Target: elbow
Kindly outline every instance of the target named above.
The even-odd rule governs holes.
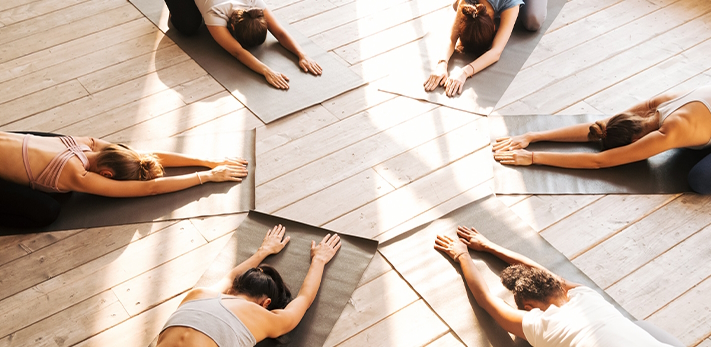
[[[146,185],[145,196],[151,196],[160,194],[163,192],[161,192],[157,183],[154,179],[149,181],[145,181]]]
[[[502,50],[498,49],[493,49],[489,51],[491,59],[492,64],[498,62],[500,59],[502,52]]]

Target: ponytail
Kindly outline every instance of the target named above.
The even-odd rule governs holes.
[[[247,295],[256,298],[266,296],[271,299],[271,303],[267,308],[268,310],[281,309],[285,308],[291,300],[291,292],[284,282],[277,270],[269,265],[262,264],[257,267],[248,270],[233,281],[233,291]]]

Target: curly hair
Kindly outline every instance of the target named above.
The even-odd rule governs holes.
[[[491,47],[496,31],[495,24],[493,20],[487,13],[486,7],[482,4],[471,5],[469,4],[462,4],[459,9],[463,15],[458,16],[457,24],[457,30],[459,34],[459,43],[455,50],[461,53],[472,53],[481,54],[487,51]]]
[[[531,268],[521,264],[517,264],[505,268],[501,274],[501,280],[503,285],[509,290],[513,292],[516,303],[519,309],[523,309],[523,301],[528,300],[535,300],[543,303],[552,298],[564,293],[563,285],[560,280],[547,271],[535,268]]]

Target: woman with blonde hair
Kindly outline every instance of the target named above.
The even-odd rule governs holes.
[[[297,56],[299,66],[303,71],[316,75],[321,75],[322,69],[315,61],[308,57],[296,41],[279,23],[268,8],[263,0],[164,0],[170,12],[170,21],[179,32],[185,35],[191,35],[197,32],[204,20],[206,26],[211,35],[217,43],[242,63],[255,72],[264,76],[268,83],[279,89],[289,89],[288,77],[281,73],[273,70],[257,59],[245,49],[260,45],[265,42],[267,31],[271,32],[282,46]]]
[[[139,197],[173,192],[209,182],[239,181],[247,175],[246,160],[229,158],[214,160],[167,152],[140,153],[123,144],[112,144],[97,138],[62,136],[52,134],[0,132],[0,156],[4,162],[0,169],[0,225],[14,227],[38,227],[50,224],[56,219],[60,208],[59,204],[50,193],[65,193],[73,191],[111,197]],[[211,168],[211,170],[170,177],[163,177],[163,167],[178,167],[198,166]]]
[[[451,97],[462,92],[464,83],[471,76],[498,61],[509,39],[517,21],[530,32],[539,30],[545,19],[547,12],[547,0],[524,0],[507,0],[455,0],[453,7],[457,12],[452,27],[448,46],[435,69],[424,83],[425,91],[433,91],[439,86],[444,86],[446,95]],[[456,71],[450,76],[446,65],[455,50],[461,53],[474,53],[480,55],[462,69]],[[499,19],[498,28],[496,19]]]
[[[547,131],[528,133],[516,136],[497,139],[493,147],[495,159],[505,165],[544,165],[568,168],[592,169],[616,166],[643,160],[665,151],[676,148],[705,149],[711,147],[711,85],[698,88],[686,93],[665,93],[641,103],[618,115],[593,123],[581,124]],[[569,142],[600,142],[604,151],[597,153],[576,153],[532,152],[524,150],[528,144],[542,141]],[[691,188],[698,193],[711,194],[711,156],[707,156],[691,169],[688,179]]]

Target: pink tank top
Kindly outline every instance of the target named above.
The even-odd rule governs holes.
[[[65,193],[69,191],[63,191],[58,188],[58,181],[62,171],[68,160],[75,156],[81,160],[85,169],[89,169],[89,163],[87,157],[83,152],[91,150],[87,145],[78,145],[74,138],[70,136],[61,137],[59,138],[68,149],[55,156],[41,173],[39,177],[35,179],[31,170],[28,157],[28,144],[29,138],[33,135],[26,135],[23,140],[22,153],[24,166],[32,189],[50,193]]]

